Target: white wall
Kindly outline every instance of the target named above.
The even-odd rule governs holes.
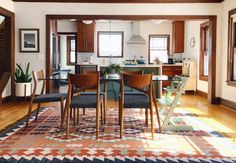
[[[221,40],[222,49],[220,57],[219,56],[220,61],[217,66],[220,67],[221,67],[222,71],[220,72],[218,70],[217,75],[218,73],[222,73],[221,74],[220,78],[218,78],[219,83],[221,83],[221,97],[228,100],[236,102],[236,87],[229,86],[228,87],[226,82],[227,78],[227,55],[228,37],[228,11],[230,11],[232,9],[236,8],[236,4],[235,0],[226,0],[222,5],[222,23],[221,21],[222,26],[222,30],[221,35],[218,35],[218,40]]]
[[[191,58],[189,59],[195,61],[197,68],[197,89],[199,90],[207,93],[208,91],[208,82],[200,80],[199,77],[199,64],[200,46],[200,24],[204,22],[205,21],[185,21],[185,51],[182,57],[186,59]],[[195,46],[193,47],[190,46],[190,40],[193,36],[195,39]]]
[[[58,20],[57,23],[57,32],[76,32],[77,34],[77,23],[72,21],[64,20]]]
[[[14,12],[14,4],[12,0],[0,0],[0,7],[2,7],[10,11]]]

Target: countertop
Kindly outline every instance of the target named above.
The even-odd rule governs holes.
[[[182,64],[143,64],[129,65],[120,64],[121,67],[155,67],[170,66],[182,66]],[[97,64],[91,63],[85,64],[81,63],[83,64],[77,64],[75,65],[82,66],[95,66],[102,67],[106,67],[109,65],[107,64]]]

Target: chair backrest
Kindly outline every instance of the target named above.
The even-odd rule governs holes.
[[[124,86],[128,86],[129,87],[145,93],[151,92],[152,88],[152,83],[153,85],[152,78],[152,74],[139,75],[135,74],[136,75],[127,74],[123,73],[122,75],[121,73],[121,89],[122,93],[124,90]],[[144,89],[146,88],[149,87],[148,91]]]
[[[83,74],[95,74],[99,71],[96,71],[84,70]]]
[[[72,94],[75,93],[79,93],[79,92],[91,89],[96,89],[98,92],[100,89],[100,73],[98,72],[89,74],[68,74],[68,76],[69,88]]]
[[[42,89],[41,88],[41,93],[40,93],[41,95],[45,93],[44,92],[46,83],[46,81],[42,79],[44,79],[44,74],[43,70],[39,70],[41,71],[32,71],[32,75],[34,84],[34,87],[32,95],[34,97],[36,93],[37,89],[39,83],[43,82]]]
[[[136,75],[134,74],[138,75],[143,74],[143,70],[132,71],[128,71],[124,70],[121,72],[124,74],[128,74],[133,75],[131,74]]]

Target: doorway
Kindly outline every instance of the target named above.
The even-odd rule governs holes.
[[[14,79],[15,59],[15,18],[14,13],[5,9],[1,7],[0,8],[0,77],[2,77],[5,72],[10,72],[11,74],[11,95],[9,96],[13,96],[14,94]]]
[[[209,49],[210,47],[209,54],[209,65],[208,74],[209,72],[208,81],[208,102],[214,104],[218,102],[218,100],[215,95],[216,79],[216,30],[217,16],[207,15],[200,16],[198,15],[170,15],[166,16],[154,15],[46,15],[46,24],[47,28],[46,29],[47,33],[46,36],[46,40],[49,41],[50,39],[50,22],[54,20],[72,19],[76,19],[77,21],[88,20],[102,20],[106,19],[111,20],[123,20],[140,21],[156,19],[169,20],[181,21],[192,20],[192,21],[207,20],[209,21]],[[47,74],[48,78],[51,74],[52,70],[52,65],[50,65],[51,58],[50,51],[50,45],[48,41],[46,45],[47,46],[46,57],[46,70]],[[48,92],[50,92],[50,82],[48,82],[47,89]]]

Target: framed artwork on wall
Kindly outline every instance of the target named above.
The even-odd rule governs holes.
[[[23,28],[25,29],[19,29],[20,31],[20,52],[39,52],[39,29],[29,29]]]

